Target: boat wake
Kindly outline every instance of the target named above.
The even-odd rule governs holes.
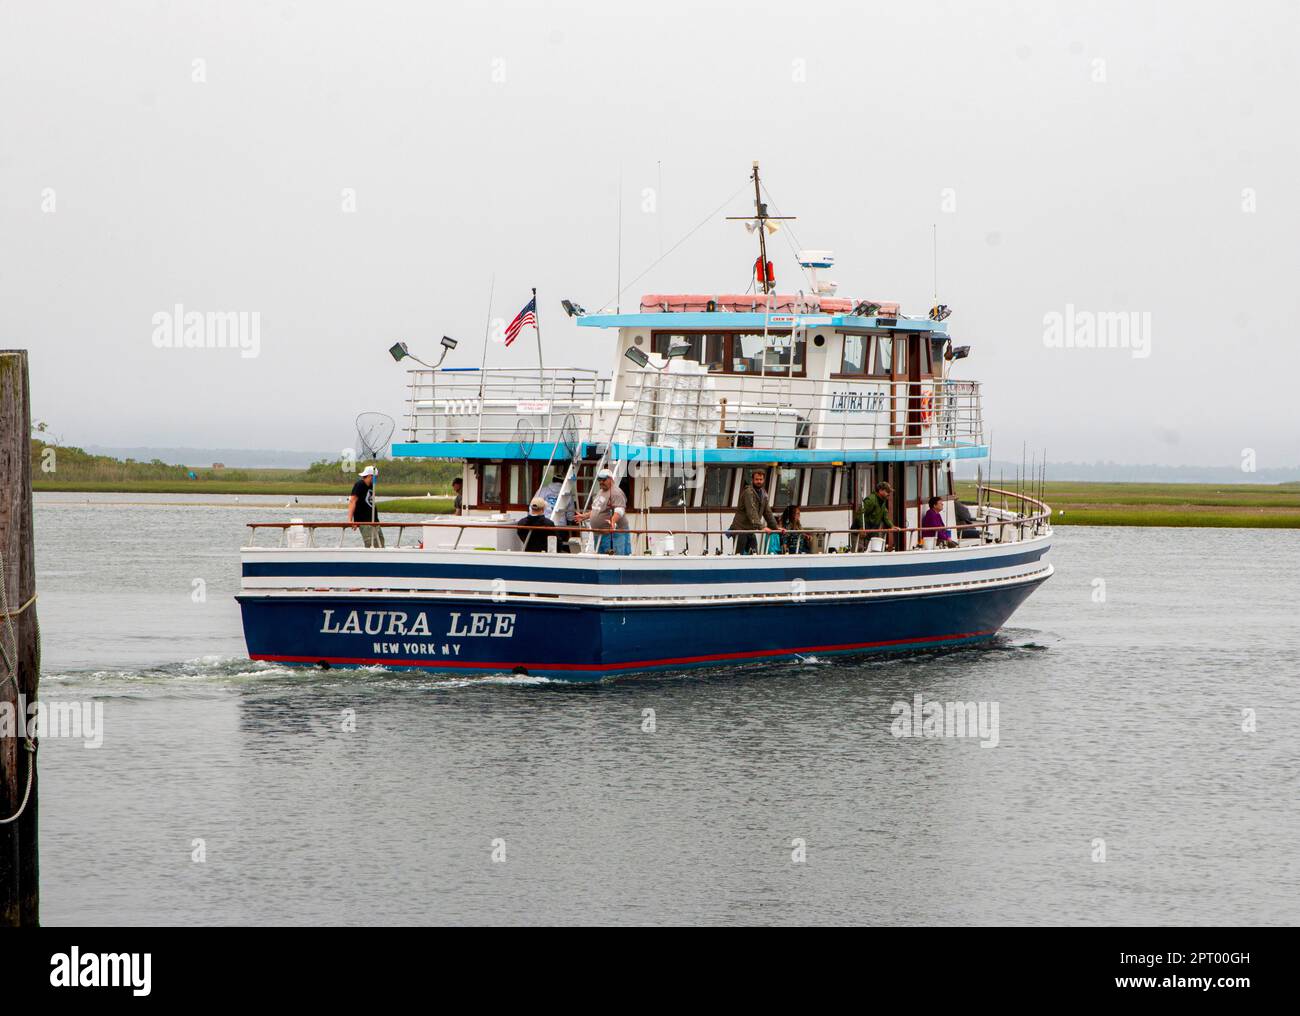
[[[987,651],[1049,651],[1061,638],[1055,634],[1034,629],[1020,628],[1004,628],[996,637],[982,647]]]
[[[312,667],[294,667],[250,660],[246,657],[209,655],[192,659],[137,668],[68,669],[42,673],[41,682],[96,686],[106,692],[115,687],[199,688],[205,685],[235,687],[279,682],[297,684],[327,683],[333,686],[345,683],[371,685],[389,683],[407,690],[440,690],[497,685],[512,686],[542,685],[556,683],[545,677],[507,673],[490,673],[472,676],[435,674],[430,672],[374,666],[324,670]]]

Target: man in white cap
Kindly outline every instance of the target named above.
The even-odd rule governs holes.
[[[366,466],[351,490],[348,509],[348,521],[355,527],[360,523],[372,523],[378,521],[374,498],[374,486],[377,476],[377,469],[373,466]],[[384,540],[382,529],[378,526],[360,525],[363,542],[366,547],[384,547]]]
[[[627,509],[626,497],[614,482],[614,475],[609,469],[601,469],[597,474],[599,490],[592,500],[589,512],[577,512],[574,519],[580,523],[584,522],[598,534],[596,552],[626,556],[631,554],[631,543],[626,515]]]

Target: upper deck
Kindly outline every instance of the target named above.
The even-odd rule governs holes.
[[[951,344],[944,321],[901,317],[894,304],[859,304],[855,314],[852,301],[771,294],[764,296],[646,296],[638,313],[579,316],[577,325],[617,331],[613,369],[479,370],[410,370],[403,442],[393,445],[396,456],[466,459],[504,457],[572,457],[582,445],[609,445],[614,459],[688,460],[705,463],[899,461],[940,460],[986,456],[979,382],[950,379]]]

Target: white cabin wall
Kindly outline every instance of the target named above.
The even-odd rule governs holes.
[[[827,379],[829,372],[829,364],[839,364],[838,352],[832,358],[832,351],[842,339],[828,328],[815,328],[808,331],[805,354],[807,378],[817,380]],[[822,338],[822,346],[817,345],[817,338]]]

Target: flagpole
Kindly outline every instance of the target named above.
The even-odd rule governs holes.
[[[491,318],[493,303],[495,279],[495,273],[493,273],[490,284],[489,298],[485,328],[484,344],[480,370],[481,372],[480,399],[483,395],[482,380],[482,372],[485,370],[488,346],[490,342],[491,324]]]
[[[541,393],[541,397],[545,399],[545,386],[542,346],[540,336],[540,320],[539,309],[536,302],[536,287],[532,288],[534,311],[534,326],[537,340],[539,363],[539,389]]]
[[[480,371],[480,382],[478,416],[478,432],[476,440],[482,440],[482,404],[485,396],[486,362],[491,329],[491,318],[493,303],[495,280],[495,271],[491,277],[487,315],[485,326],[485,336]]]

